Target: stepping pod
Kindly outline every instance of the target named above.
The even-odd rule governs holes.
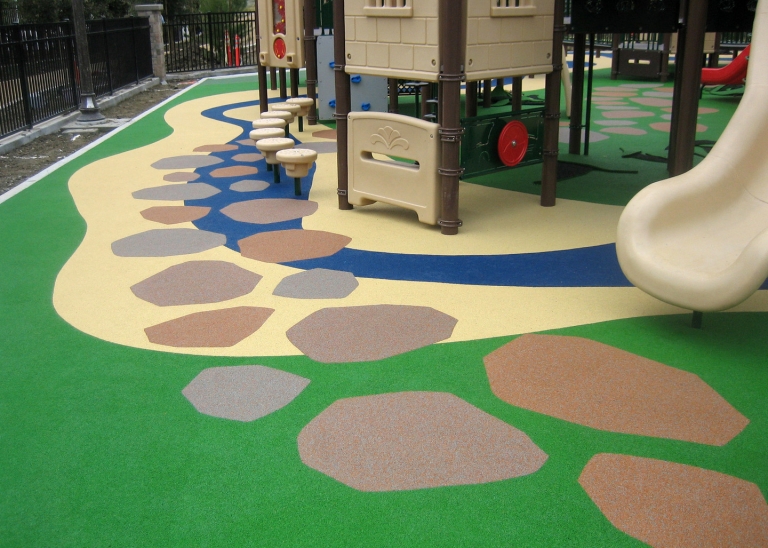
[[[292,149],[295,145],[294,141],[289,138],[273,138],[261,139],[256,142],[256,146],[260,152],[264,155],[267,163],[275,166],[273,171],[275,183],[280,183],[279,166],[280,162],[276,155],[278,152],[288,149]]]
[[[285,131],[285,137],[288,137],[290,132],[290,124],[294,119],[294,115],[292,112],[285,110],[272,110],[267,112],[261,113],[261,119],[275,119],[275,118],[283,120],[286,122]]]
[[[285,120],[274,119],[275,122],[280,122],[283,124],[279,126],[270,126],[260,127],[251,131],[249,135],[250,139],[253,140],[258,149],[258,141],[263,139],[276,138],[283,138],[284,132],[282,128],[285,124]],[[267,163],[267,170],[272,172],[273,168],[271,163]],[[271,122],[273,120],[257,120],[253,122],[254,126],[261,121]]]
[[[297,97],[295,98],[291,98],[286,101],[288,104],[297,105],[301,108],[300,109],[297,115],[299,119],[299,132],[303,132],[303,118],[308,116],[311,107],[315,104],[314,100],[308,97]]]
[[[308,149],[296,148],[277,151],[276,156],[277,160],[283,165],[287,175],[294,178],[295,188],[295,195],[300,196],[302,192],[301,189],[301,178],[306,177],[308,173],[318,156],[316,151]]]

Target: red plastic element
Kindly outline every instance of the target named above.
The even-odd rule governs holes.
[[[285,0],[273,0],[273,16],[274,20],[273,29],[274,34],[279,34],[286,35],[286,15]]]
[[[287,50],[285,42],[282,38],[279,37],[274,40],[273,46],[273,50],[277,58],[280,59],[284,58]]]
[[[527,151],[529,139],[527,127],[521,122],[516,120],[508,123],[503,129],[499,137],[497,148],[499,156],[504,165],[511,167],[517,165],[523,158]]]
[[[240,40],[239,35],[235,34],[235,66],[237,67],[241,66],[241,61]]]
[[[747,46],[733,61],[724,67],[720,68],[702,68],[701,85],[728,85],[743,84],[747,74],[748,58],[751,46]]]
[[[228,30],[225,30],[224,37],[226,46],[225,57],[225,62],[226,66],[232,66],[232,54],[231,43],[229,34]]]

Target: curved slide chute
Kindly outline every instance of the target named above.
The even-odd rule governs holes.
[[[743,98],[723,134],[704,160],[685,174],[649,185],[631,200],[620,218],[617,237],[617,252],[620,265],[628,279],[639,288],[662,301],[688,309],[702,312],[728,309],[745,300],[759,288],[768,276],[768,0],[760,0],[756,11],[752,40],[753,50]]]
[[[721,68],[702,68],[701,85],[731,85],[742,84],[747,74],[749,54],[751,46],[747,46],[731,63]]]

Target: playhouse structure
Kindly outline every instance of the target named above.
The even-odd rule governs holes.
[[[419,0],[334,0],[334,17],[337,133],[338,137],[339,207],[344,209],[380,201],[416,210],[423,222],[439,224],[443,234],[456,234],[462,224],[458,211],[458,181],[463,172],[461,164],[461,143],[464,130],[460,113],[461,83],[534,74],[547,74],[547,104],[542,133],[529,136],[529,127],[515,119],[501,125],[487,124],[486,146],[492,138],[496,156],[507,158],[506,165],[510,168],[524,158],[530,138],[539,141],[544,158],[542,205],[553,205],[556,168],[560,74],[562,59],[562,26],[553,23],[562,20],[562,2],[553,0]],[[398,114],[350,116],[350,74],[372,75],[438,85],[436,123],[427,123]],[[402,157],[406,162],[376,160],[376,155]],[[505,129],[508,140],[498,141]],[[420,136],[414,141],[404,135]]]

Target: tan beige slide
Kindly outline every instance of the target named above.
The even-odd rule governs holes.
[[[618,223],[617,252],[621,267],[628,279],[639,288],[662,301],[700,312],[728,309],[742,302],[759,289],[768,276],[768,0],[759,0],[754,21],[751,56],[744,95],[733,117],[721,137],[704,160],[685,174],[652,184],[636,195],[627,206]]]

